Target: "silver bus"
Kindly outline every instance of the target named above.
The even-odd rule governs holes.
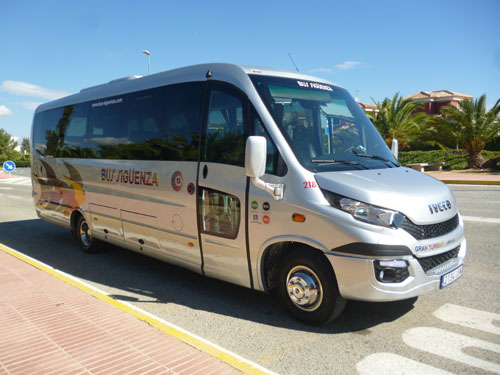
[[[347,299],[370,301],[391,301],[411,298],[428,291],[446,287],[461,276],[466,247],[463,224],[452,191],[440,181],[400,165],[370,121],[346,90],[320,78],[289,71],[222,64],[205,64],[181,68],[144,77],[128,77],[85,89],[76,94],[37,107],[32,126],[32,172],[34,205],[39,218],[69,228],[85,252],[99,251],[105,241],[216,278],[261,291],[276,290],[288,310],[298,319],[311,324],[326,324],[341,314]]]

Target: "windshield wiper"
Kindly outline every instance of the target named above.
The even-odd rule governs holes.
[[[354,165],[368,169],[367,167],[359,163],[360,162],[346,160],[326,159],[325,160],[319,159],[314,159],[310,161],[313,163],[325,163],[332,164],[339,163],[343,164]]]
[[[355,152],[353,152],[356,156],[370,158],[379,160],[383,161],[387,163],[391,163],[397,167],[399,167],[399,164],[392,161],[383,157],[376,155],[367,154],[363,154]]]

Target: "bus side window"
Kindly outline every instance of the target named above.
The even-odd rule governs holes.
[[[33,143],[32,147],[41,155],[45,155],[46,149],[46,142],[44,122],[44,118],[45,112],[39,112],[34,116],[33,129]]]
[[[44,127],[45,133],[46,145],[45,156],[57,157],[57,151],[60,140],[59,139],[60,133],[59,135],[60,126],[58,126],[63,119],[63,108],[57,108],[45,112],[44,121]]]
[[[87,129],[88,111],[89,107],[87,103],[81,103],[75,105],[64,134],[64,143],[61,153],[63,157],[78,158],[82,158],[93,155],[93,150],[86,145],[85,142],[87,135]]]
[[[221,163],[240,166],[244,166],[245,139],[246,140],[242,101],[237,97],[225,92],[215,90],[211,92],[206,131],[205,144],[202,161]]]
[[[193,82],[189,83],[179,84],[166,87],[166,100],[163,105],[166,112],[164,117],[163,130],[164,137],[162,153],[163,160],[194,161],[198,161],[198,152],[200,135],[201,111],[204,89],[203,83]]]
[[[265,173],[280,176],[284,176],[286,173],[286,165],[283,160],[270,136],[259,117],[252,107],[252,135],[262,136],[266,138],[267,147],[266,168]]]
[[[92,103],[90,109],[87,124],[87,135],[84,141],[84,148],[90,150],[92,149],[94,153],[93,157],[108,158],[115,153],[118,142],[120,132],[121,116],[123,105],[123,96],[103,99],[96,103]],[[92,157],[90,154],[81,156],[82,157]],[[102,103],[112,102],[107,105],[102,105]],[[120,158],[118,154],[113,158]]]
[[[202,232],[216,236],[234,239],[237,237],[240,224],[241,209],[240,204],[240,200],[235,196],[211,189],[203,187],[199,189],[199,207]]]

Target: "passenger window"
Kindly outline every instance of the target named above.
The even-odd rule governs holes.
[[[44,118],[44,122],[46,145],[46,151],[45,155],[48,156],[57,157],[60,144],[64,142],[64,132],[72,112],[73,106],[66,106],[68,107],[54,109],[46,112]]]
[[[103,158],[109,157],[109,153],[119,142],[121,131],[121,114],[123,106],[123,97],[102,99],[91,103],[88,122],[87,137],[84,141],[85,148],[92,148],[96,156]]]
[[[201,118],[201,109],[204,90],[203,84],[194,82],[170,86],[167,87],[167,95],[168,99],[164,104],[166,110],[163,127],[163,132],[166,137],[162,151],[162,160],[197,161],[198,159]]]
[[[237,238],[240,221],[240,200],[235,196],[218,191],[206,188],[199,188],[199,207],[202,232],[208,234],[233,239]]]
[[[92,158],[94,155],[92,148],[85,142],[87,138],[87,133],[88,115],[89,105],[86,103],[81,103],[73,106],[73,111],[70,117],[69,122],[65,130],[63,142],[64,145],[61,151],[61,157],[81,158],[87,156]]]
[[[256,110],[252,110],[252,134],[265,137],[267,145],[266,168],[265,173],[272,174],[280,176],[284,176],[286,173],[286,166],[269,134],[265,128],[264,125],[255,111]]]
[[[104,98],[39,113],[34,118],[34,147],[40,154],[55,157],[92,158],[140,160],[158,160],[197,161],[200,138],[201,110],[205,85],[200,82],[191,82],[155,88],[109,98]]]
[[[44,118],[45,112],[40,112],[35,115],[34,121],[33,132],[33,146],[36,151],[41,155],[45,155],[46,151],[46,141],[45,133],[46,135],[44,124]]]
[[[207,120],[207,124],[204,149],[202,161],[221,163],[244,166],[245,137],[245,126],[242,101],[238,98],[230,94],[220,91],[211,91]]]

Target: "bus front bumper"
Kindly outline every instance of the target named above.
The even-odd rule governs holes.
[[[466,239],[462,240],[457,256],[434,267],[426,272],[417,258],[413,256],[405,256],[390,259],[386,257],[380,258],[358,257],[332,251],[325,253],[332,266],[335,273],[340,293],[346,299],[369,301],[394,301],[412,298],[432,290],[436,290],[448,285],[460,277],[463,264],[466,253]],[[383,260],[403,260],[407,262],[409,276],[401,282],[382,282],[377,280],[375,262]]]

